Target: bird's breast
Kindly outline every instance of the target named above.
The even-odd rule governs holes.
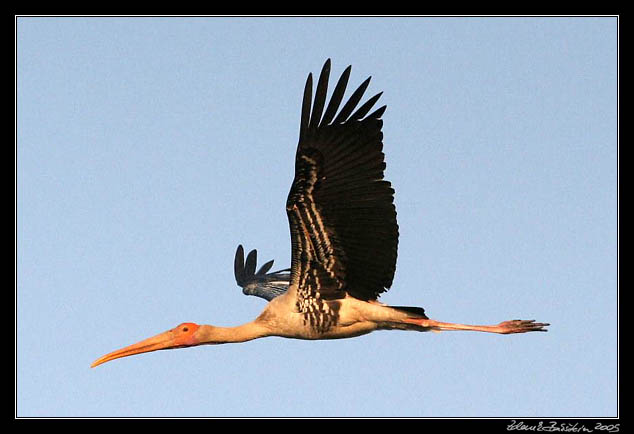
[[[257,319],[266,324],[274,335],[291,338],[315,340],[320,339],[334,339],[358,336],[376,330],[377,326],[374,322],[366,320],[350,302],[348,298],[339,300],[328,300],[312,299],[301,304],[294,298],[286,294],[272,300]]]

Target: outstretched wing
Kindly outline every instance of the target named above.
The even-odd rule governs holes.
[[[381,92],[356,109],[369,83],[370,77],[355,91],[337,114],[344,95],[351,67],[344,71],[335,88],[324,113],[330,68],[330,58],[323,67],[312,104],[312,74],[308,76],[303,99],[299,142],[296,155],[295,174],[286,206],[290,226],[292,246],[291,285],[297,285],[299,309],[304,312],[324,309],[321,301],[342,298],[346,293],[363,300],[374,300],[391,286],[397,257],[398,228],[391,184],[383,179],[385,169],[380,118],[385,111],[386,105],[367,115],[381,95]]]
[[[279,270],[274,272],[268,273],[274,262],[273,260],[266,262],[256,273],[257,257],[257,250],[250,251],[245,262],[244,257],[244,248],[239,244],[234,260],[234,273],[237,284],[243,288],[244,295],[252,295],[260,297],[270,301],[274,298],[286,292],[288,288],[290,279],[289,269]]]

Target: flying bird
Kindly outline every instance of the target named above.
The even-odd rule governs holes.
[[[492,325],[472,325],[437,321],[429,318],[422,307],[392,306],[378,302],[379,296],[391,287],[396,265],[399,231],[394,203],[394,189],[384,177],[385,164],[383,149],[382,116],[386,109],[385,105],[371,112],[382,93],[378,93],[359,106],[371,78],[366,79],[341,107],[352,67],[346,68],[336,84],[327,103],[327,93],[331,64],[329,58],[321,70],[313,100],[313,78],[309,73],[304,89],[294,177],[286,203],[291,239],[291,268],[267,274],[273,262],[266,263],[256,272],[256,253],[252,250],[244,263],[244,252],[241,246],[237,250],[234,265],[236,280],[246,294],[254,295],[270,300],[260,315],[252,321],[233,327],[222,327],[185,322],[165,332],[105,355],[93,362],[92,367],[119,358],[147,352],[209,344],[236,343],[271,336],[311,340],[349,338],[380,330],[442,331],[461,330],[508,334],[544,331],[549,324],[526,320],[511,320]]]

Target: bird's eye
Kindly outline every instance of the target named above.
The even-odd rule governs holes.
[[[183,327],[182,331],[185,332],[187,332],[189,330],[188,327]]]

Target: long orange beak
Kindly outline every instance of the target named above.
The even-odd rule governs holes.
[[[159,350],[178,348],[197,345],[192,335],[197,330],[199,326],[193,323],[183,323],[175,328],[121,349],[114,351],[103,356],[96,360],[91,364],[91,368],[115,359]]]

